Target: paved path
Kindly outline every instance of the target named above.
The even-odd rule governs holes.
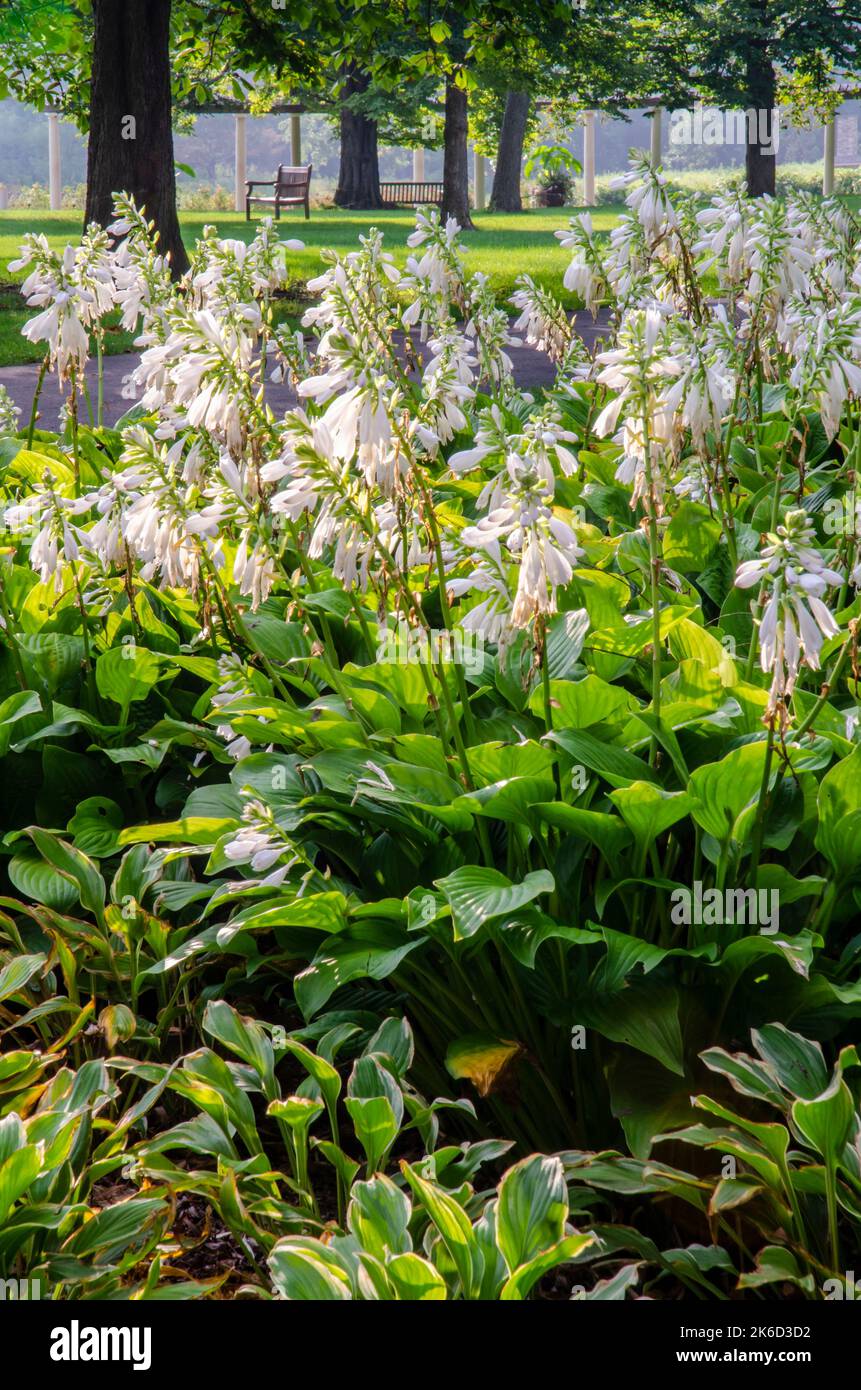
[[[134,387],[131,381],[131,374],[138,362],[137,354],[128,353],[104,358],[104,422],[111,426],[134,405]],[[548,357],[534,348],[524,346],[509,349],[518,385],[525,390],[534,390],[553,384],[554,368]],[[25,427],[29,420],[39,369],[37,363],[0,367],[0,380],[21,411],[20,426]],[[57,429],[61,396],[55,377],[47,377],[40,398],[38,425],[45,429]],[[589,313],[581,311],[575,317],[575,328],[591,350],[597,337],[606,331],[606,311],[602,311],[596,324]],[[279,414],[297,404],[296,394],[289,385],[268,383],[266,387],[267,401],[275,413]],[[86,370],[87,385],[94,408],[96,397],[96,364],[91,359]],[[84,404],[82,418],[87,418]]]

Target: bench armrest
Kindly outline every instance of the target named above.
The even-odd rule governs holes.
[[[246,180],[246,189],[249,190],[256,186],[261,186],[274,187],[276,180],[270,180],[266,181],[262,180]]]

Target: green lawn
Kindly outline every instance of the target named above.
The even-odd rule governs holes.
[[[475,214],[476,231],[464,234],[470,271],[484,271],[501,300],[511,294],[517,274],[526,272],[538,278],[571,305],[575,302],[562,289],[562,276],[570,257],[553,236],[554,229],[565,227],[575,209],[534,209],[518,214]],[[59,247],[78,238],[81,228],[80,215],[67,211],[13,210],[0,212],[0,365],[40,360],[41,351],[20,336],[20,328],[30,314],[14,285],[23,275],[11,276],[6,267],[16,256],[26,230],[45,232],[52,246]],[[280,225],[283,237],[297,237],[305,243],[304,251],[290,254],[298,281],[304,282],[321,271],[320,250],[326,246],[345,251],[358,245],[358,236],[376,224],[384,230],[387,245],[401,266],[407,254],[406,239],[415,224],[411,210],[388,210],[372,214],[331,208],[314,210],[308,223],[298,213],[283,213]],[[191,245],[205,224],[214,223],[222,235],[248,240],[254,233],[254,225],[246,222],[243,214],[184,212],[181,219],[185,241]],[[592,210],[595,228],[609,230],[619,211],[611,206]],[[129,336],[117,330],[109,334],[108,351],[124,351],[130,346]]]

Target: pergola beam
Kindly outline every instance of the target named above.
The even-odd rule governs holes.
[[[583,162],[584,206],[595,206],[595,174],[596,170],[595,149],[595,129],[596,119],[595,112],[590,110],[585,113],[584,120],[584,153]]]
[[[51,210],[59,210],[62,206],[62,188],[60,142],[59,117],[55,111],[49,111],[48,116],[49,186],[49,201]]]
[[[235,188],[234,205],[235,211],[240,212],[245,210],[247,167],[247,116],[243,113],[238,113],[234,116],[235,136]]]

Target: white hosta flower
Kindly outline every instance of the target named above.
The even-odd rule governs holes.
[[[713,502],[713,480],[704,461],[694,454],[683,461],[683,473],[673,485],[673,491],[676,496],[711,507]]]
[[[823,640],[838,635],[839,629],[823,598],[828,588],[842,585],[842,576],[827,566],[815,545],[815,535],[804,510],[787,511],[784,524],[774,534],[770,533],[760,556],[739,566],[735,580],[736,587],[744,589],[762,585],[766,601],[759,627],[760,665],[764,672],[773,671],[770,708],[772,712],[783,707],[793,692],[800,666],[819,669]]]
[[[101,228],[90,226],[78,247],[67,246],[61,255],[52,252],[44,235],[27,234],[20,258],[9,264],[13,271],[33,266],[20,289],[29,306],[43,310],[23,326],[22,333],[31,343],[47,342],[51,368],[57,370],[61,382],[82,372],[89,354],[89,332],[114,305],[114,285],[108,236]]]
[[[528,416],[520,433],[513,434],[500,408],[496,404],[478,414],[479,426],[474,435],[474,448],[455,452],[448,460],[448,467],[457,475],[465,474],[482,465],[489,476],[477,500],[477,510],[491,510],[500,505],[510,485],[507,469],[519,467],[534,471],[545,482],[552,496],[557,469],[565,476],[571,476],[578,468],[578,459],[567,444],[576,442],[577,436],[563,426],[558,406],[550,401]]]
[[[450,320],[452,306],[464,308],[466,296],[462,254],[457,241],[461,226],[450,216],[443,225],[436,209],[420,209],[416,218],[416,228],[407,238],[408,248],[421,250],[421,256],[408,256],[400,288],[412,293],[420,308],[408,314],[407,327],[419,321],[425,329]]]
[[[515,331],[524,333],[527,344],[545,353],[556,363],[564,361],[569,351],[574,334],[574,330],[562,305],[550,293],[539,286],[527,275],[519,275],[516,281],[516,288],[509,301],[520,313],[514,324]],[[566,288],[577,288],[568,285],[568,273],[566,272]],[[587,307],[593,307],[584,294]]]
[[[832,439],[839,429],[845,403],[849,396],[861,397],[861,299],[853,298],[839,302],[832,308],[813,313],[808,302],[798,299],[789,302],[779,328],[795,360],[789,376],[790,385],[795,389],[801,402],[816,400],[828,439]]]
[[[240,593],[251,598],[251,607],[254,612],[268,596],[277,578],[277,571],[269,551],[260,539],[250,546],[248,535],[243,535],[236,553],[233,569],[233,580],[239,587]]]
[[[243,819],[245,823],[223,847],[224,856],[234,864],[248,864],[255,873],[265,873],[287,854],[295,858],[291,845],[275,824],[269,809],[257,800],[247,799],[243,809]]]
[[[516,588],[508,622],[515,628],[526,628],[536,617],[556,612],[556,591],[569,583],[575,565],[584,554],[570,525],[551,509],[553,485],[528,462],[512,456],[507,463],[508,490],[504,500],[477,523],[464,528],[459,537],[460,546],[479,552],[486,551],[498,569],[505,561],[518,563]]]
[[[562,246],[573,251],[573,256],[563,278],[564,287],[581,298],[585,306],[595,318],[602,297],[608,287],[608,278],[604,263],[604,253],[595,235],[590,213],[583,213],[571,219],[568,229],[554,232]]]
[[[666,397],[666,382],[679,376],[682,369],[678,360],[663,351],[664,319],[657,309],[652,307],[627,313],[620,329],[618,347],[597,355],[596,362],[601,365],[598,381],[616,389],[618,393],[603,409],[594,424],[595,433],[602,437],[615,430],[621,417],[623,422],[621,432],[614,437],[623,445],[623,455],[616,472],[617,479],[633,486],[631,507],[642,499],[652,504],[648,494],[653,491],[655,504],[659,506],[663,485],[663,466],[668,456],[676,457],[681,441],[680,422],[676,420],[673,404]]]
[[[48,486],[6,509],[3,515],[3,528],[6,533],[23,540],[29,535],[31,539],[29,557],[31,566],[38,574],[43,585],[53,579],[54,591],[58,594],[62,591],[67,569],[80,559],[80,547],[77,528],[70,519],[83,515],[92,509],[93,499],[89,495],[78,498],[65,497]]]
[[[474,341],[479,367],[479,379],[487,379],[497,388],[508,387],[509,391],[513,386],[513,364],[505,348],[509,346],[521,346],[520,340],[510,333],[507,313],[497,305],[487,277],[481,273],[476,273],[469,282],[467,289],[469,319],[465,331],[466,336]]]
[[[634,212],[649,238],[654,241],[678,227],[678,218],[669,196],[668,181],[662,173],[654,168],[648,159],[634,157],[631,162],[633,167],[617,181],[617,186],[627,187],[629,191],[625,200],[627,206]]]
[[[739,288],[748,269],[747,244],[749,205],[739,190],[726,195],[716,195],[709,207],[696,214],[696,221],[703,234],[692,248],[695,255],[703,255],[707,258],[700,265],[701,273],[717,267],[721,288]]]
[[[19,423],[21,413],[20,408],[16,406],[6,387],[0,383],[0,436],[17,434]]]
[[[699,453],[707,452],[707,434],[719,437],[723,420],[732,401],[736,382],[735,372],[731,359],[734,348],[733,334],[723,306],[719,306],[711,323],[700,329],[682,319],[671,325],[670,345],[676,378],[664,391],[659,408],[675,417],[679,425],[690,430],[693,445]]]
[[[511,622],[512,598],[505,567],[498,558],[486,554],[472,567],[469,576],[447,580],[447,589],[451,597],[456,599],[470,593],[487,594],[461,617],[459,625],[465,632],[475,634],[488,643],[496,645],[503,651],[513,638],[515,631]]]

